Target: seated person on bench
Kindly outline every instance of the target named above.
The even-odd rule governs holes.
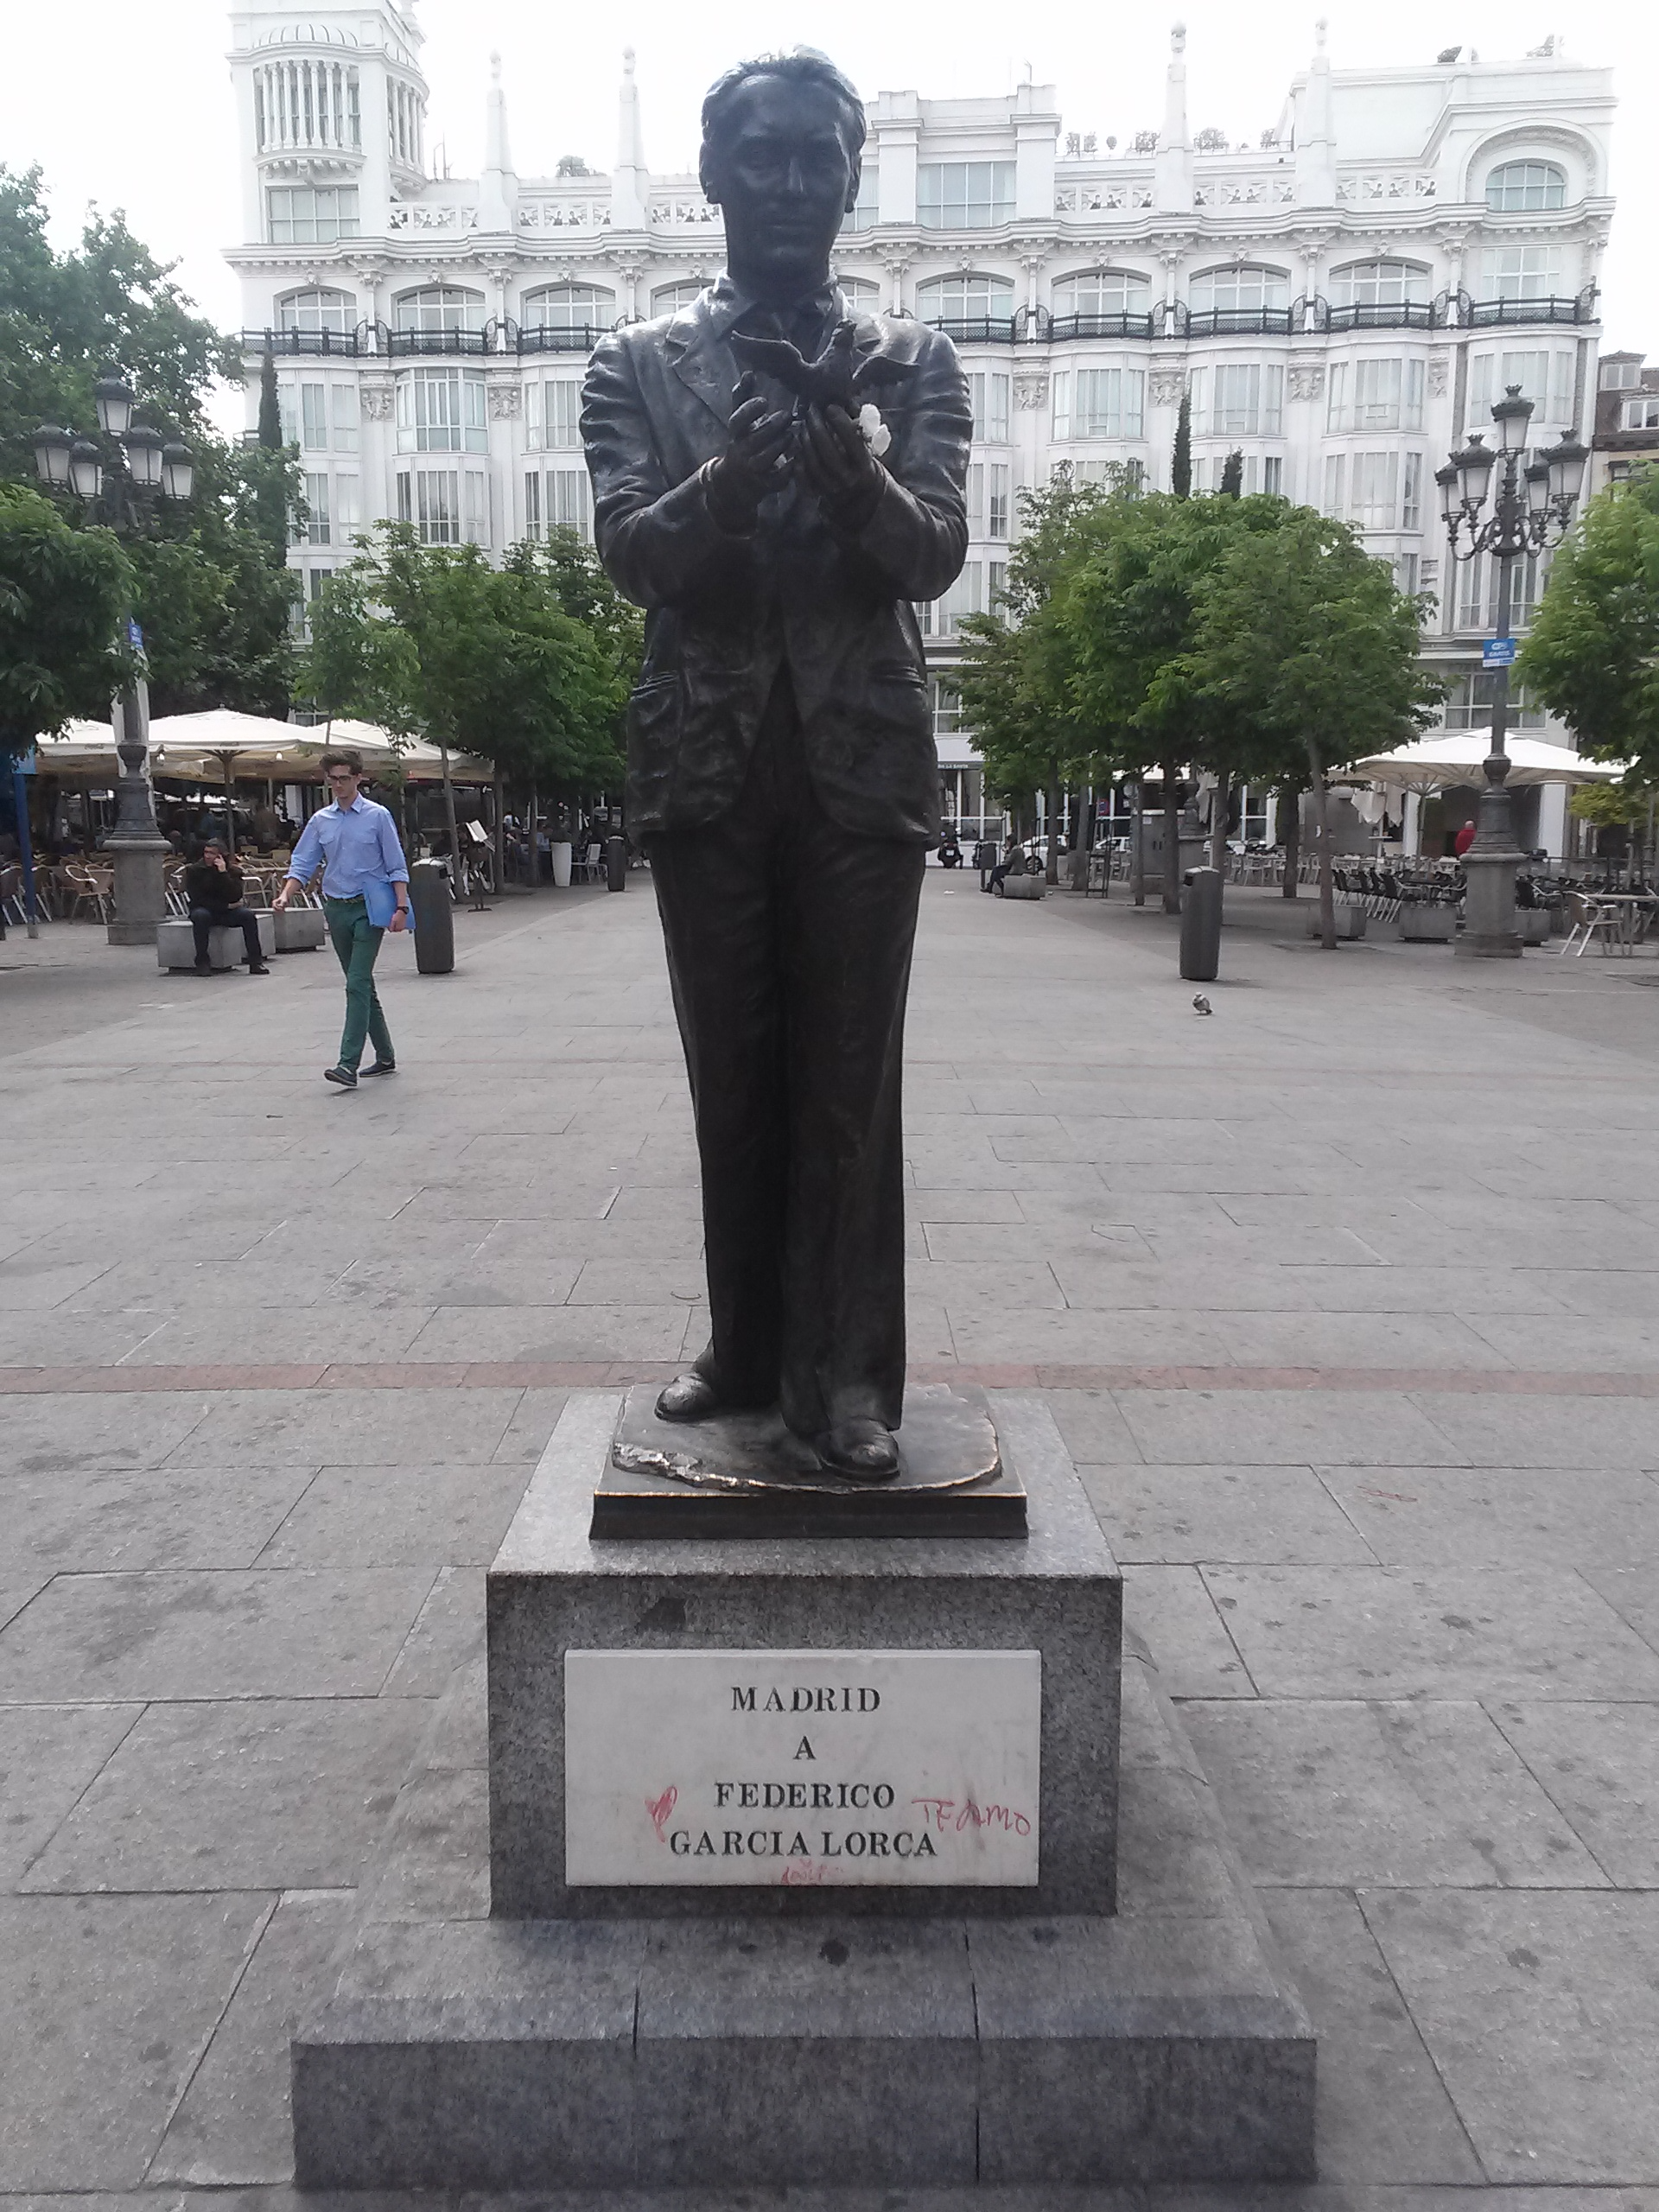
[[[261,948],[257,915],[242,903],[243,877],[240,870],[229,863],[222,846],[213,841],[197,850],[185,870],[185,887],[195,941],[194,969],[202,973],[210,972],[209,933],[214,926],[239,926],[243,931],[250,975],[269,974]]]

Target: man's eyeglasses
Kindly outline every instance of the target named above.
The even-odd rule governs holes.
[[[338,783],[357,780],[355,772],[346,770],[327,771],[327,780],[331,783]]]

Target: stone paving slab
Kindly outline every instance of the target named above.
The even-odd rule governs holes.
[[[1649,2077],[1658,1624],[1649,1502],[1659,1471],[1659,997],[1607,964],[1533,960],[1484,973],[1380,942],[1328,960],[1292,939],[1282,901],[1230,888],[1216,1018],[1194,1019],[1168,921],[1117,896],[1008,909],[929,872],[909,1045],[911,1294],[925,1375],[1045,1392],[1127,1567],[1126,1607],[1207,1735],[1264,1871],[1275,1936],[1307,1994],[1324,2044],[1319,2183],[1311,2189],[790,2191],[795,2212],[1659,2212],[1659,2131]],[[302,1819],[261,1838],[263,1796],[226,1783],[203,1843],[269,1889],[5,1896],[87,1845],[92,1816],[174,1817],[122,1761],[130,1732],[188,1753],[188,1712],[391,1702],[421,1718],[479,1648],[479,1544],[543,1450],[569,1389],[659,1379],[705,1322],[694,1291],[701,1233],[683,1081],[648,886],[621,897],[551,894],[459,918],[456,976],[432,983],[397,947],[381,963],[404,1070],[397,1084],[335,1099],[318,1080],[338,1015],[338,977],[289,962],[260,996],[156,987],[153,967],[77,925],[8,944],[0,996],[0,1905],[34,1919],[58,1980],[43,1995],[76,2055],[29,2104],[28,2160],[9,2104],[21,1983],[0,1974],[0,2185],[90,2212],[173,2212],[200,2186],[239,2212],[320,2212],[282,2178],[280,2027],[340,1894],[302,1889],[318,1845]],[[478,1746],[454,1720],[421,1817],[442,1831],[475,1821]],[[408,1587],[316,1643],[305,1577]],[[682,1335],[658,1359],[582,1330],[673,1304]],[[208,1592],[238,1576],[270,1586],[244,1651]],[[85,1911],[108,1916],[104,1986],[57,1934]],[[417,1856],[386,1876],[385,1910],[423,1910]],[[581,2212],[645,2212],[634,2192],[581,2199]],[[397,2196],[327,2212],[426,2212]],[[734,2212],[726,2188],[676,2205]],[[1552,1858],[1594,1871],[1548,1887]],[[147,1578],[179,1602],[136,1601]]]

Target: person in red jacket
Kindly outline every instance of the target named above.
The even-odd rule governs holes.
[[[1465,823],[1457,833],[1454,841],[1454,849],[1457,857],[1460,859],[1467,853],[1473,842],[1477,833],[1477,823],[1471,819]]]

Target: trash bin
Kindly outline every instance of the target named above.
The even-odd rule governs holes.
[[[454,966],[454,912],[448,867],[444,861],[429,859],[416,861],[410,870],[410,897],[414,928],[417,971],[423,974],[450,973]]]
[[[1204,982],[1216,979],[1218,970],[1220,931],[1222,918],[1222,875],[1213,868],[1199,868],[1185,872],[1183,879],[1186,890],[1182,906],[1179,971],[1183,979]]]
[[[613,893],[626,889],[627,872],[627,851],[626,840],[621,835],[613,835],[606,841],[605,852],[607,888]]]
[[[572,843],[568,841],[554,840],[550,846],[551,876],[554,887],[567,888],[570,886],[573,854]]]

